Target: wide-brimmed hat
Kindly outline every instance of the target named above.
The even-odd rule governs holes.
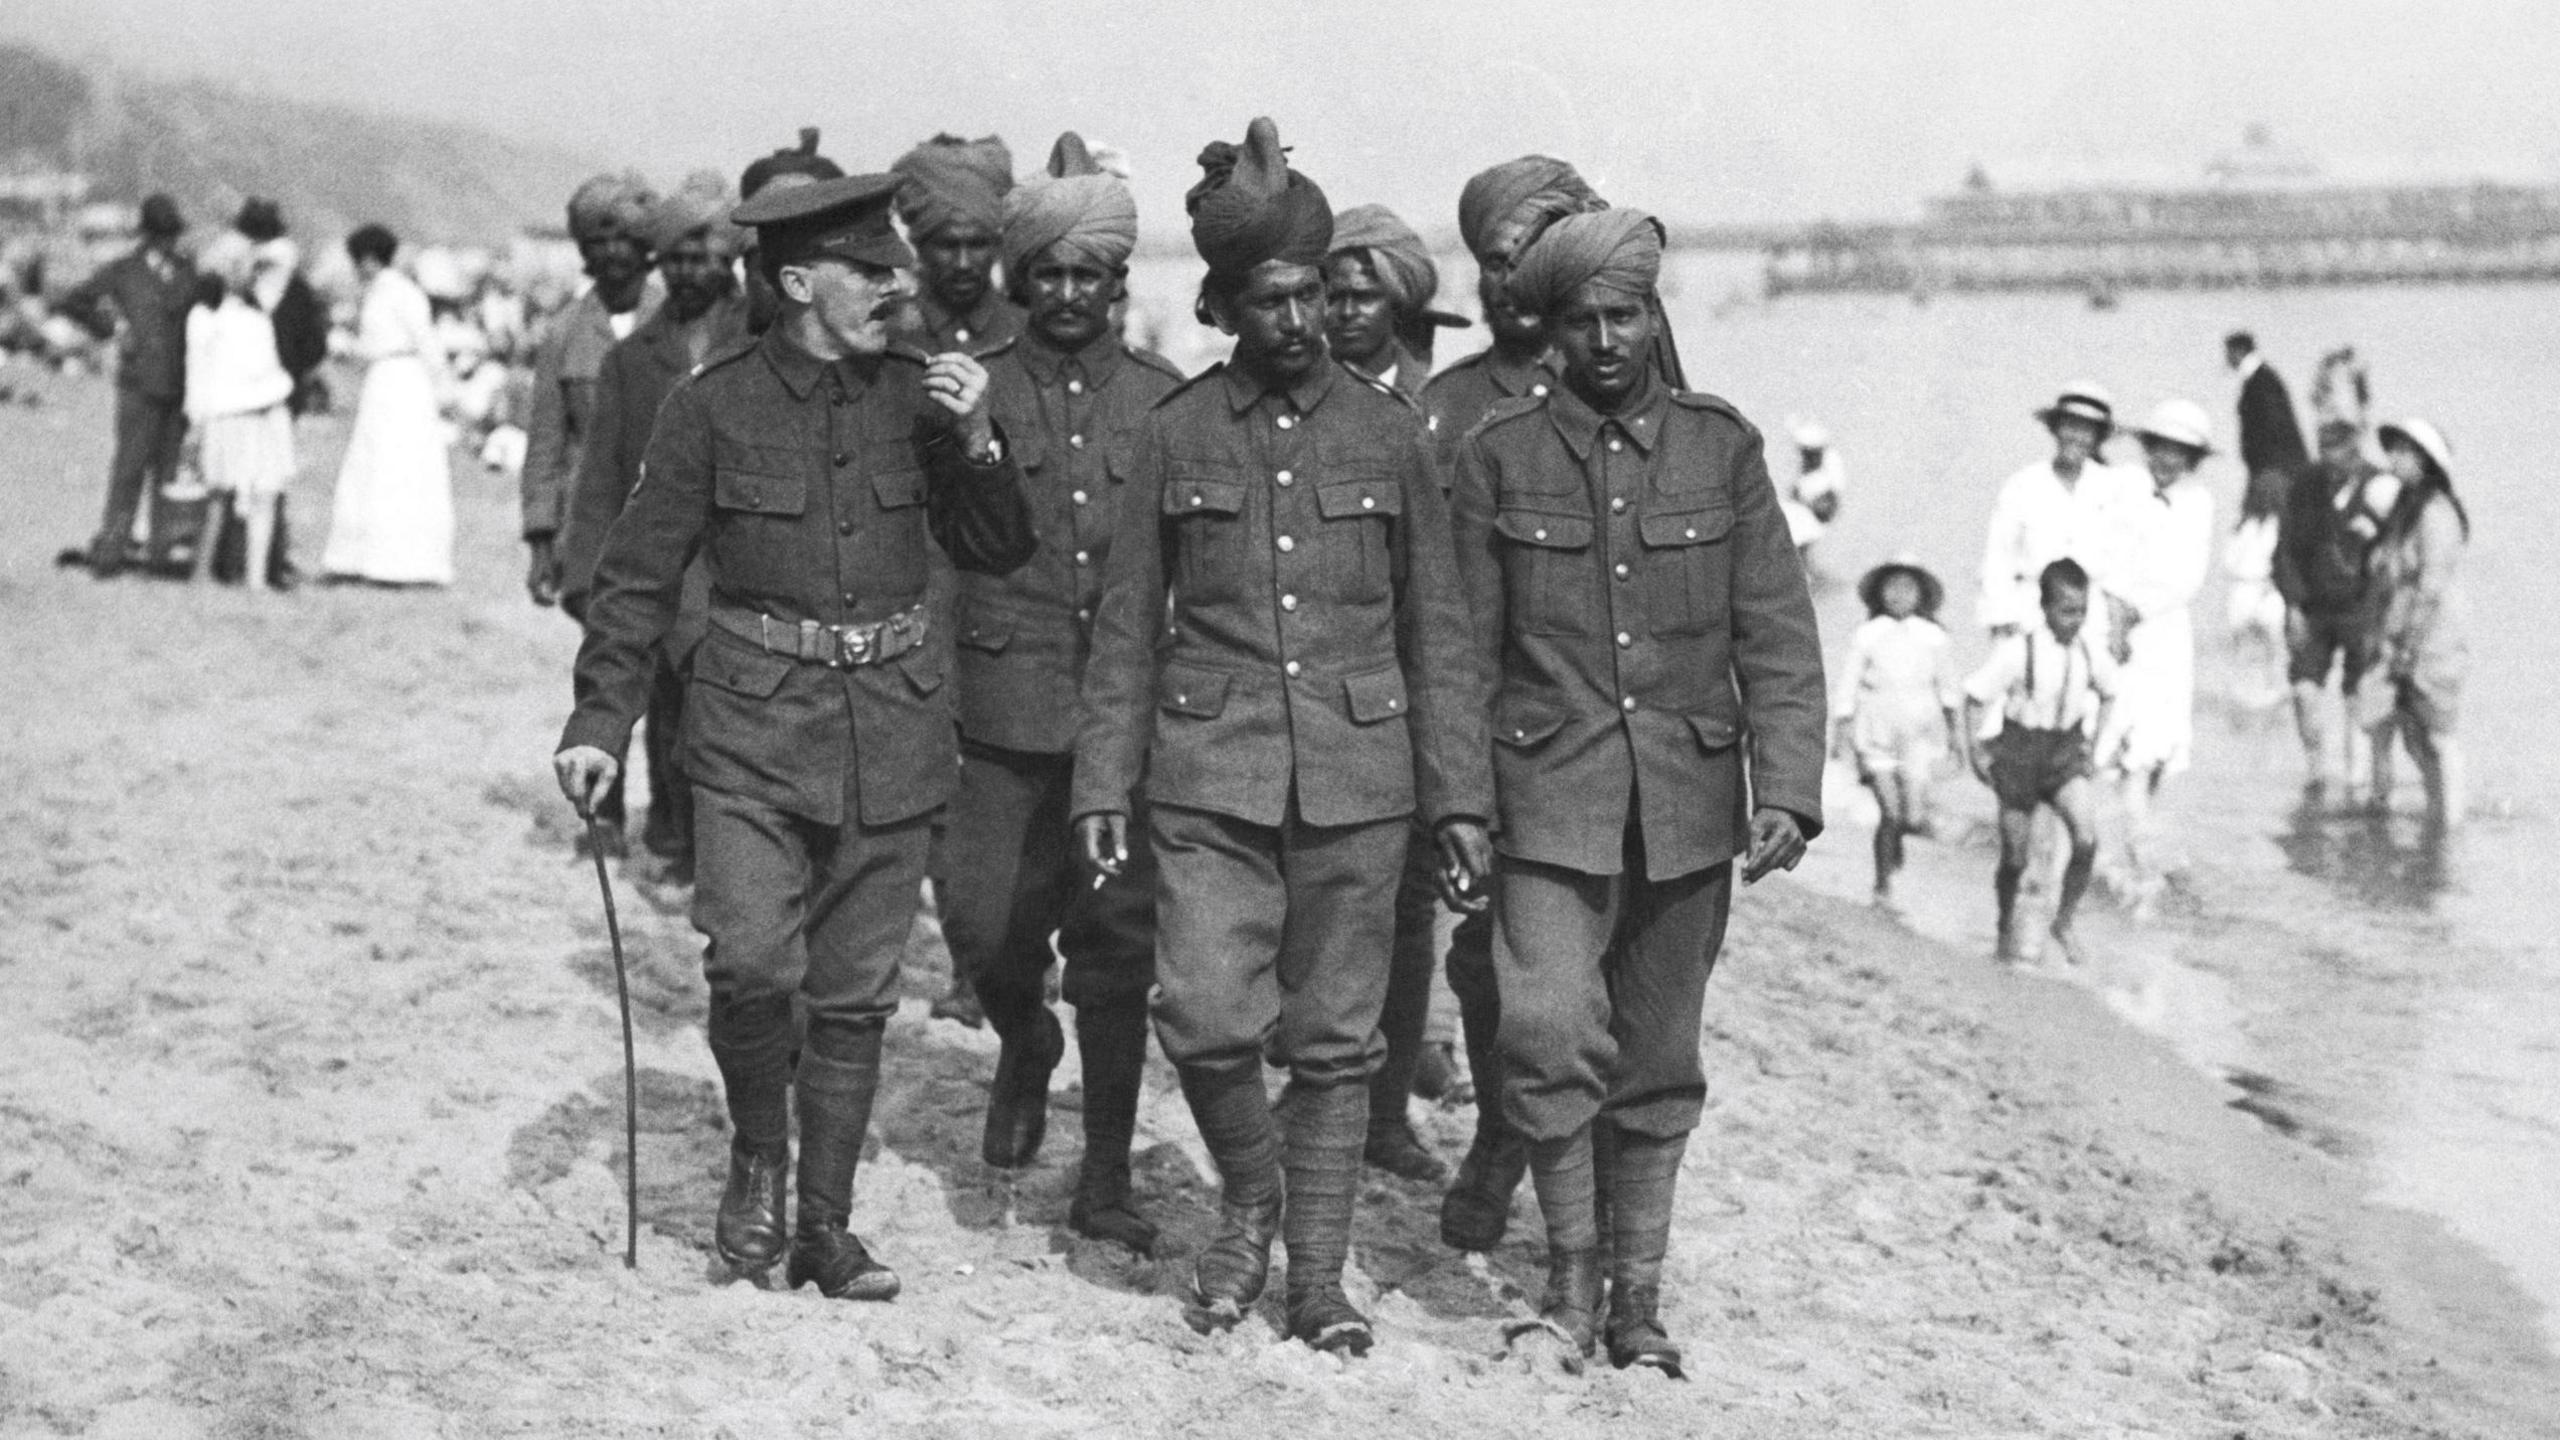
[[[2078,418],[2098,425],[2102,438],[2113,432],[2115,406],[2111,393],[2095,382],[2077,381],[2065,387],[2051,404],[2035,412],[2035,417],[2049,428],[2062,418]]]
[[[2377,427],[2376,439],[2387,448],[2395,436],[2408,442],[2429,458],[2439,471],[2449,479],[2452,471],[2452,448],[2438,429],[2429,421],[2412,417],[2389,422]]]
[[[2159,403],[2134,434],[2145,440],[2160,441],[2188,449],[2200,457],[2214,452],[2209,416],[2200,404],[2181,398],[2172,398]]]
[[[1907,554],[1898,554],[1868,571],[1859,581],[1857,589],[1860,599],[1871,614],[1883,614],[1882,594],[1884,586],[1894,575],[1905,574],[1912,577],[1920,589],[1920,600],[1913,613],[1928,618],[1934,618],[1944,599],[1944,587],[1941,581],[1914,557]]]
[[[1832,437],[1827,428],[1817,421],[1808,418],[1790,417],[1788,423],[1791,439],[1797,448],[1807,450],[1826,450],[1832,444]]]

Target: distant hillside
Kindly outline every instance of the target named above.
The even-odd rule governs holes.
[[[247,194],[274,197],[304,239],[333,238],[356,224],[377,220],[415,241],[498,242],[529,225],[558,226],[567,193],[598,166],[566,152],[523,144],[471,127],[276,98],[206,81],[165,79],[74,67],[28,47],[0,44],[0,167],[61,166],[93,176],[96,199],[134,201],[154,190],[167,190],[197,224],[228,218]]]

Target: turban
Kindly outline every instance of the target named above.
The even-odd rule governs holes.
[[[1053,245],[1063,244],[1071,253],[1111,271],[1123,268],[1134,248],[1136,233],[1136,204],[1125,181],[1099,169],[1080,136],[1070,131],[1059,138],[1044,175],[1017,187],[1007,196],[1001,250],[1007,276],[1021,279],[1032,259]]]
[[[1606,288],[1639,297],[1651,297],[1661,266],[1665,239],[1660,223],[1646,213],[1630,209],[1609,209],[1569,215],[1557,220],[1525,248],[1513,264],[1508,281],[1512,303],[1525,314],[1548,315],[1583,285],[1596,282]]]
[[[1557,216],[1600,207],[1600,198],[1570,164],[1549,157],[1530,155],[1496,165],[1470,178],[1462,190],[1459,205],[1459,227],[1464,244],[1472,254],[1481,255],[1494,228],[1525,211]]]
[[[911,234],[920,239],[929,238],[955,222],[972,221],[992,232],[1001,229],[1005,216],[1004,198],[1013,186],[1012,154],[1001,139],[991,135],[972,142],[944,133],[914,148],[891,166],[902,182],[897,197],[898,212]]]
[[[794,177],[801,182],[841,178],[844,172],[832,161],[817,153],[820,131],[814,126],[801,128],[796,148],[779,149],[748,164],[742,173],[739,187],[741,200],[751,199],[768,185],[786,177]]]
[[[736,203],[717,172],[703,170],[692,173],[678,188],[657,202],[650,213],[644,233],[653,250],[663,252],[695,232],[702,232],[713,256],[726,259],[744,250],[749,238],[746,232],[726,219]]]
[[[581,185],[570,199],[567,209],[567,224],[572,239],[580,243],[622,235],[643,233],[657,198],[646,181],[636,171],[619,174],[599,174]]]
[[[1368,204],[1345,210],[1337,217],[1332,240],[1333,253],[1356,251],[1364,254],[1400,316],[1410,316],[1427,308],[1436,296],[1439,284],[1438,271],[1422,238],[1384,205]]]
[[[1262,263],[1275,260],[1320,267],[1332,249],[1333,215],[1322,190],[1311,180],[1289,168],[1274,122],[1264,116],[1252,120],[1242,148],[1221,140],[1205,147],[1198,159],[1205,175],[1186,195],[1194,244],[1213,275],[1238,280]]]

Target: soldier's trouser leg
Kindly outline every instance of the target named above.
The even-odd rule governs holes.
[[[1130,1161],[1148,1044],[1148,996],[1155,977],[1155,858],[1141,831],[1123,874],[1094,887],[1070,858],[1070,900],[1058,943],[1065,962],[1061,994],[1074,1008],[1084,1090],[1084,1150],[1069,1222],[1079,1233],[1114,1241],[1142,1254],[1152,1251],[1157,1229],[1130,1205]],[[1061,809],[1068,785],[1061,779]]]
[[[1380,1029],[1385,1048],[1382,1061],[1370,1080],[1369,1125],[1373,1131],[1407,1128],[1408,1102],[1421,1051],[1432,995],[1432,976],[1437,967],[1436,922],[1440,906],[1434,876],[1437,866],[1437,846],[1428,829],[1413,826],[1394,901],[1394,931]]]
[[[649,808],[643,831],[643,843],[656,854],[675,857],[691,853],[691,789],[682,772],[679,743],[687,681],[684,668],[662,655],[654,671],[642,733],[651,779]]]
[[[1456,998],[1475,1089],[1476,1132],[1442,1205],[1441,1230],[1443,1242],[1460,1250],[1490,1250],[1505,1234],[1513,1195],[1529,1163],[1526,1140],[1504,1120],[1503,1069],[1496,1041],[1502,1005],[1493,964],[1494,911],[1462,917],[1452,938],[1446,966],[1450,987]]]
[[[1064,917],[1074,884],[1066,801],[1072,758],[964,742],[962,777],[942,843],[950,864],[939,885],[945,939],[956,975],[969,977],[987,1019],[1002,1041],[982,1136],[982,1158],[990,1165],[1009,1168],[1030,1164],[1045,1138],[1049,1080],[1064,1052],[1064,1035],[1045,1002],[1045,983],[1052,956],[1051,936]]]
[[[101,523],[89,549],[92,568],[109,574],[121,565],[134,523],[147,497],[156,501],[157,484],[173,472],[184,432],[184,417],[180,402],[155,400],[121,386],[117,389],[114,416],[114,442]],[[165,548],[167,535],[155,526],[150,541],[155,553]]]

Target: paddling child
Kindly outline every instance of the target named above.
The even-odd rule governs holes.
[[[1834,751],[1855,757],[1861,781],[1875,794],[1880,812],[1873,842],[1876,901],[1889,901],[1893,876],[1902,868],[1904,836],[1928,833],[1928,787],[1935,764],[1956,750],[1959,691],[1951,668],[1950,637],[1936,618],[1945,590],[1936,576],[1913,560],[1898,557],[1872,569],[1857,586],[1870,617],[1854,633],[1834,715]]]
[[[2091,601],[2091,579],[2082,565],[2065,557],[2046,565],[2037,579],[2044,624],[2002,637],[1989,658],[1966,682],[1965,741],[1969,767],[1993,788],[1999,804],[2000,859],[1994,880],[1999,909],[1999,958],[2014,961],[2024,958],[2017,936],[2016,905],[2020,882],[2027,865],[2034,812],[2041,805],[2051,806],[2069,833],[2071,850],[2050,932],[2073,964],[2083,959],[2073,923],[2092,876],[2096,851],[2092,738],[2105,729],[2117,688],[2115,663],[2104,644],[2093,645],[2083,631]],[[2003,726],[1987,740],[1980,735],[1985,708],[2000,705]]]

